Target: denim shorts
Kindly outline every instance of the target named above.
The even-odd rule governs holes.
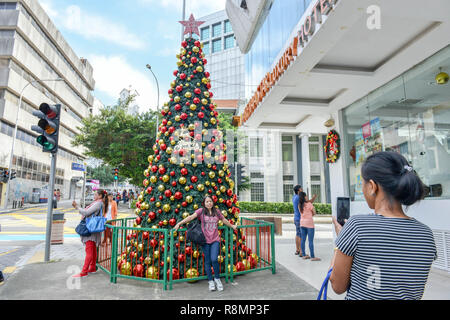
[[[296,236],[300,238],[301,238],[301,231],[300,224],[300,220],[296,221],[294,221],[294,222],[296,229]]]

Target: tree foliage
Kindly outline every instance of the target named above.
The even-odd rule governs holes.
[[[82,120],[82,126],[78,128],[81,134],[76,135],[72,143],[75,146],[84,146],[86,150],[85,154],[100,159],[112,168],[116,167],[119,168],[119,176],[130,179],[130,183],[137,185],[142,185],[143,172],[148,166],[148,162],[147,158],[155,141],[156,112],[151,111],[135,115],[131,115],[127,113],[129,104],[133,101],[135,96],[131,95],[126,101],[119,100],[117,104],[113,106],[108,106],[100,110],[100,114],[95,116],[92,115]]]

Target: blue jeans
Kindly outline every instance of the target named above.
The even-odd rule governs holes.
[[[206,244],[202,246],[202,249],[205,256],[205,269],[209,281],[212,281],[213,279],[211,268],[211,263],[214,270],[214,278],[219,280],[220,276],[220,270],[218,260],[220,245],[218,241],[217,241],[210,244]]]
[[[314,233],[315,229],[313,228],[311,228],[301,227],[301,248],[303,255],[306,255],[305,250],[306,238],[308,238],[309,242],[310,257],[313,258],[315,257],[314,252],[314,247],[313,243],[314,237]]]

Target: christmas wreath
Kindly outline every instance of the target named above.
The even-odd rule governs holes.
[[[328,134],[326,140],[326,144],[324,147],[325,152],[326,156],[326,161],[329,163],[335,163],[339,157],[340,153],[340,139],[339,135],[335,130],[331,130]]]

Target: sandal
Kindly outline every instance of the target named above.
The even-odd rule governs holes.
[[[312,258],[311,261],[321,261],[321,259],[319,258]]]
[[[310,259],[310,256],[306,255],[306,256],[301,257],[306,260],[306,259]]]
[[[299,251],[295,251],[295,255],[299,255],[301,253]]]

